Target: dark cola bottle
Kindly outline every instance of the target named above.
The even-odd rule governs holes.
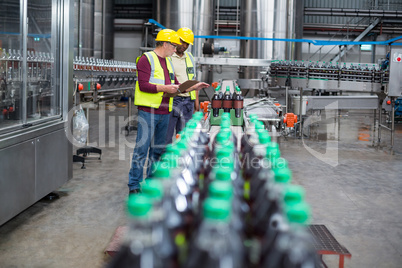
[[[223,108],[222,107],[222,94],[220,94],[221,85],[219,85],[215,88],[215,92],[212,98],[212,103],[213,117],[218,117],[219,115],[219,109]]]
[[[316,268],[321,267],[319,259],[313,245],[313,238],[307,229],[307,225],[310,215],[310,207],[304,202],[303,202],[293,205],[286,209],[286,223],[282,223],[288,227],[280,229],[270,249],[268,254],[264,255],[260,267],[272,268],[281,267],[288,268],[307,267]]]
[[[228,86],[227,85],[223,98],[223,108],[225,113],[230,113],[230,111],[233,107],[233,103],[230,91],[230,87]]]
[[[237,84],[235,88],[236,89],[234,94],[233,95],[233,107],[235,110],[235,116],[236,118],[240,118],[241,117],[241,113],[243,109],[244,101],[244,97],[243,97],[239,86]]]
[[[239,268],[244,267],[244,250],[242,240],[234,229],[231,223],[231,205],[230,201],[212,198],[208,198],[204,201],[203,208],[203,218],[198,229],[195,233],[190,243],[190,249],[187,261],[184,267],[189,268],[200,268],[202,267],[217,268],[223,267],[228,268]]]
[[[121,248],[116,256],[112,260],[107,267],[110,268],[144,267],[142,264],[147,263],[146,267],[154,268],[173,267],[170,262],[170,261],[162,259],[158,252],[162,237],[161,236],[157,237],[152,234],[155,232],[158,221],[158,217],[153,211],[153,203],[150,198],[140,195],[130,195],[128,202],[128,208],[130,224],[129,229],[125,237]]]

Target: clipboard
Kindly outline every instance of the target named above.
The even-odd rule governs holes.
[[[164,93],[163,97],[174,97],[178,95],[178,94],[187,93],[191,91],[186,91],[194,85],[200,82],[196,80],[188,80],[183,83],[179,85],[179,91],[181,92],[173,93]]]

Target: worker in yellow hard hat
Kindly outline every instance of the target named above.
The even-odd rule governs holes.
[[[164,149],[169,121],[169,115],[172,110],[173,104],[173,98],[164,96],[164,93],[177,93],[179,90],[179,81],[175,78],[174,68],[169,57],[176,51],[176,47],[181,44],[180,39],[177,33],[170,29],[163,29],[157,35],[156,40],[156,48],[152,51],[144,53],[137,62],[137,80],[135,88],[134,104],[138,106],[138,123],[136,143],[133,154],[128,186],[131,194],[141,192],[140,183],[143,179],[143,173],[145,161],[148,155],[147,177],[150,175],[151,167],[152,163],[158,161]],[[190,88],[190,90],[200,89],[209,85],[204,83],[198,83]]]
[[[180,38],[181,44],[176,47],[176,51],[171,58],[172,63],[175,70],[175,73],[179,83],[183,83],[188,80],[196,80],[196,67],[194,58],[191,53],[186,51],[190,45],[193,45],[194,39],[194,35],[191,29],[184,27],[178,30],[177,32]],[[171,143],[174,132],[178,133],[183,129],[185,125],[191,118],[194,110],[198,111],[199,109],[198,91],[192,91],[189,93],[182,93],[175,96],[173,102],[173,110],[170,116],[170,118],[167,135],[167,143]]]

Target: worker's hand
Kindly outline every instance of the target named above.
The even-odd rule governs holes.
[[[197,100],[196,98],[194,105],[194,112],[195,112],[199,111],[200,107],[198,98]]]
[[[160,92],[173,93],[177,93],[178,91],[179,85],[175,85],[173,84],[171,85],[161,85],[163,86],[158,85],[157,90]],[[161,87],[161,90],[159,90],[159,87]]]
[[[202,88],[206,88],[210,86],[209,84],[202,82],[200,82],[191,87],[192,89],[190,90],[194,90],[198,91],[202,89]]]

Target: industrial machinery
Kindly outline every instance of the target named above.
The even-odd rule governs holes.
[[[0,11],[1,24],[0,29],[0,171],[0,225],[7,221],[66,182],[72,175],[72,148],[67,135],[69,129],[68,120],[68,111],[72,104],[71,100],[72,92],[72,54],[73,48],[71,43],[73,30],[73,1],[49,0],[34,1],[0,1],[3,8]]]
[[[383,86],[389,82],[389,75],[388,70],[382,70],[375,64],[346,63],[338,64],[328,63],[318,61],[314,63],[310,61],[307,65],[302,61],[288,61],[273,61],[270,66],[268,74],[272,78],[271,83],[272,86],[313,88],[334,91],[350,91],[375,93],[381,91]]]
[[[99,103],[108,101],[119,100],[123,97],[128,97],[128,119],[132,115],[132,111],[131,107],[136,77],[136,67],[135,63],[102,59],[76,57],[73,63],[73,67],[74,73],[73,78],[75,91],[73,101],[75,106],[79,105],[86,110],[86,118],[89,119],[89,109],[93,109],[97,108]],[[88,137],[86,140],[86,146],[77,149],[76,155],[73,156],[73,162],[82,162],[82,168],[85,169],[85,157],[91,153],[103,154],[100,148],[88,146],[89,142]],[[134,128],[130,121],[126,127],[127,133]]]
[[[125,96],[130,96],[135,85],[136,71],[136,67],[135,63],[102,59],[76,57],[73,64],[74,74],[73,78],[76,85],[76,89],[79,93],[79,102],[86,102],[90,101],[94,103],[104,100],[111,100]],[[78,85],[82,83],[82,87]]]
[[[27,51],[27,110],[27,118],[38,119],[44,116],[48,116],[55,112],[52,107],[52,102],[56,96],[52,91],[51,84],[52,69],[54,68],[54,58],[52,53]],[[21,118],[22,107],[20,102],[21,98],[20,89],[23,83],[22,74],[22,58],[20,50],[10,49],[6,52],[3,48],[1,57],[0,76],[1,76],[0,97],[0,108],[2,112],[0,116],[0,122],[5,126],[13,123]]]

